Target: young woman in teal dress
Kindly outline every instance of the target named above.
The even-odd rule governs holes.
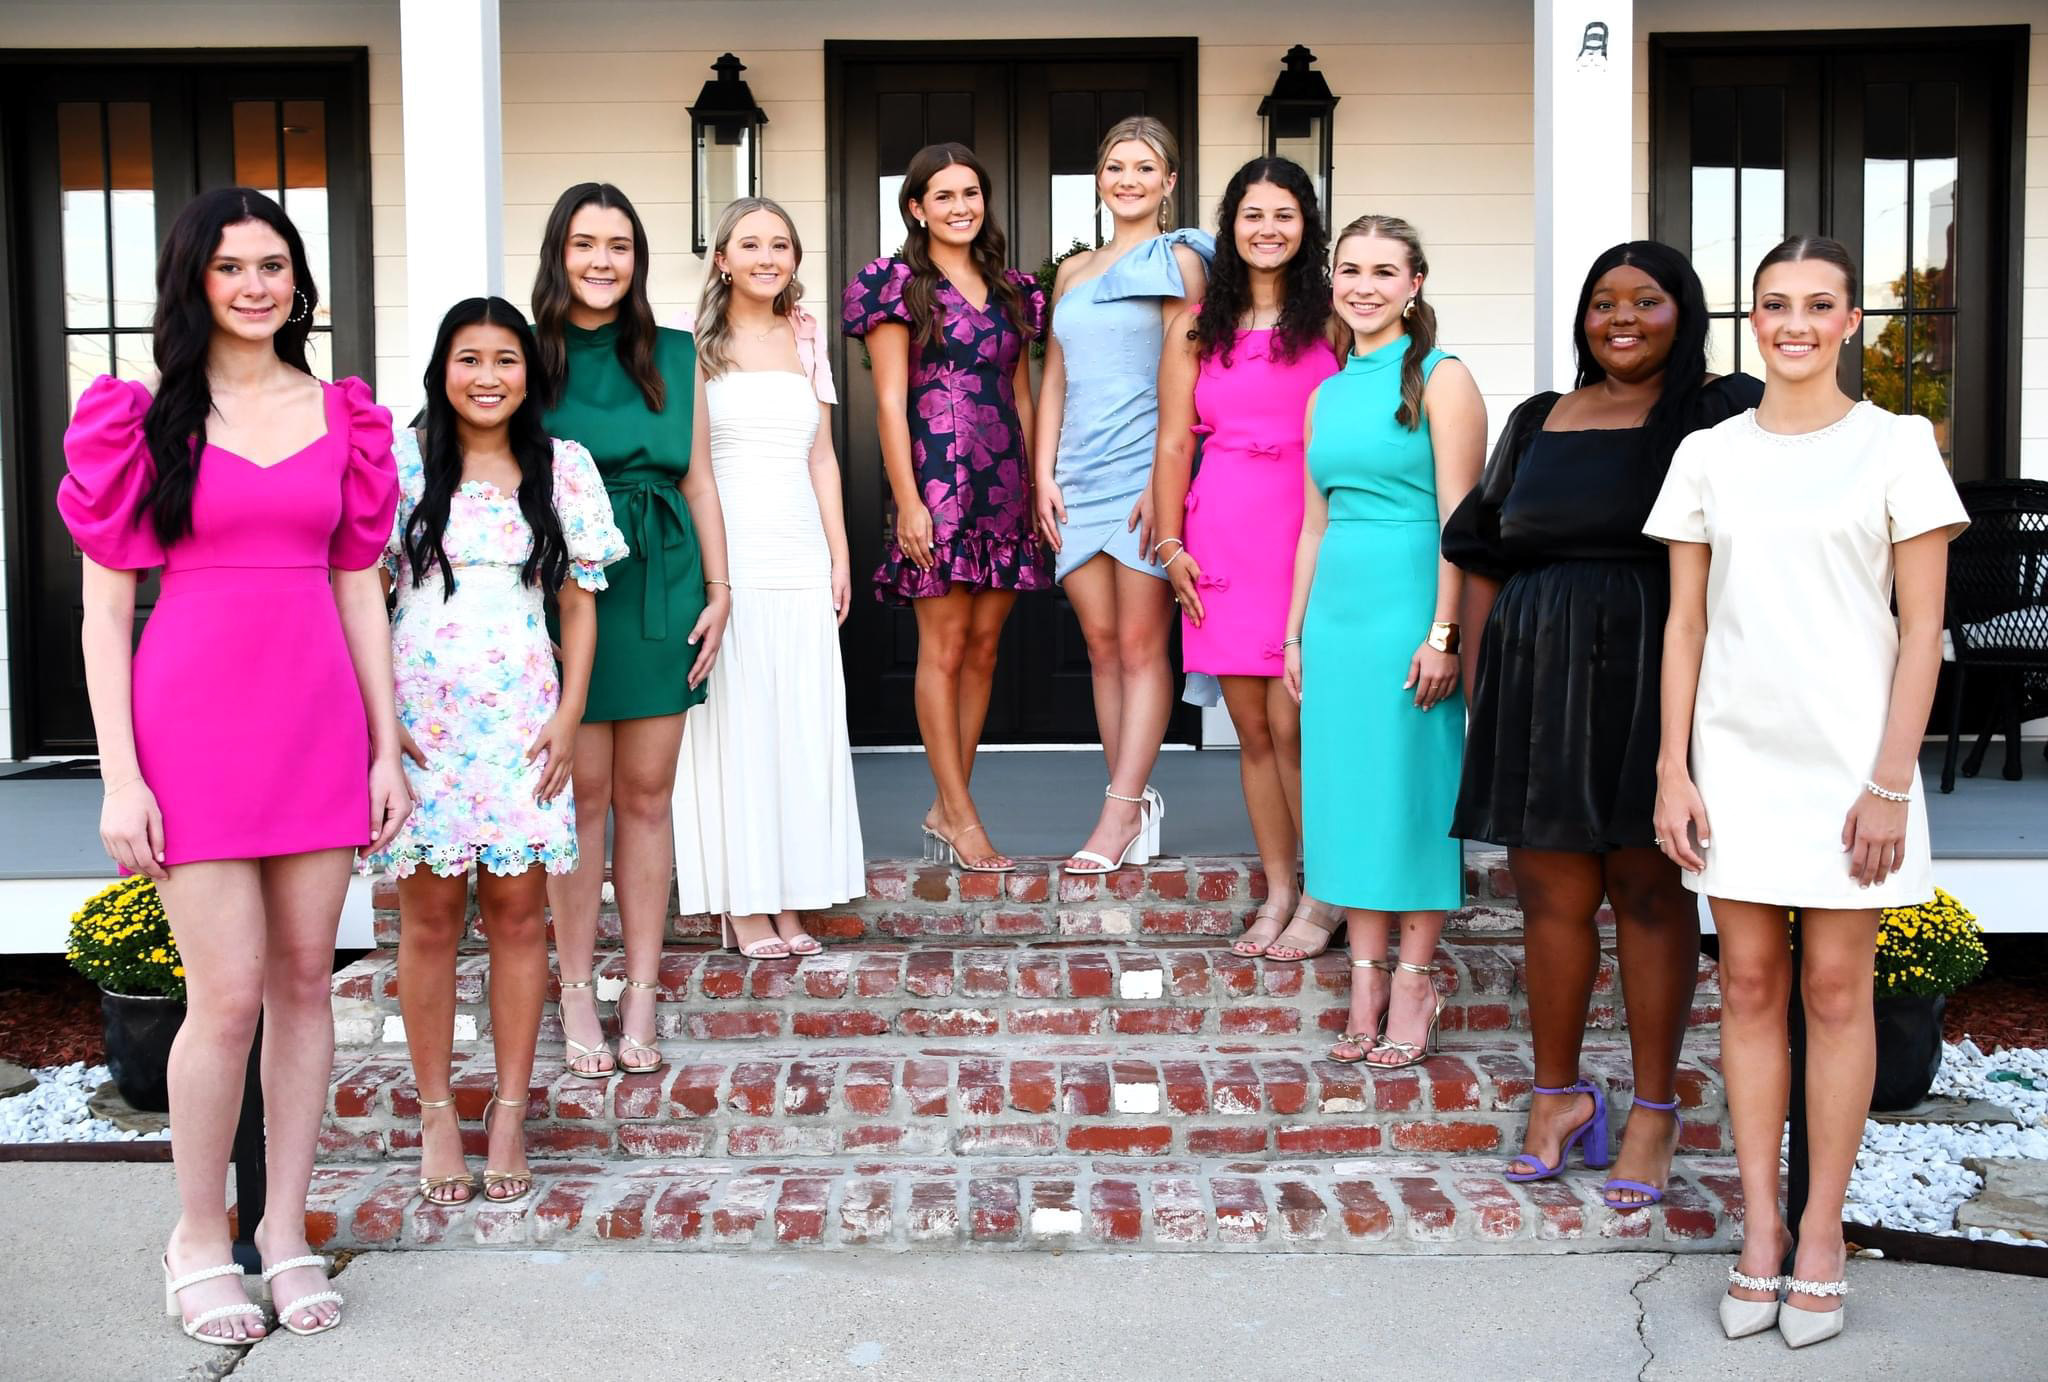
[[[1088,646],[1095,713],[1110,775],[1103,808],[1090,836],[1063,866],[1069,873],[1106,873],[1126,863],[1144,863],[1158,850],[1163,801],[1147,784],[1172,711],[1173,675],[1168,654],[1174,607],[1165,573],[1155,561],[1150,483],[1159,412],[1158,377],[1167,321],[1202,298],[1215,242],[1200,229],[1171,230],[1171,196],[1180,176],[1177,144],[1160,120],[1139,114],[1112,125],[1098,149],[1097,194],[1116,227],[1109,243],[1062,260],[1053,287],[1054,310],[1040,388],[1035,448],[1037,523]]]
[[[1367,215],[1339,233],[1333,268],[1334,311],[1355,338],[1341,373],[1319,385],[1308,404],[1305,503],[1285,649],[1286,682],[1301,707],[1303,830],[1307,890],[1347,914],[1353,985],[1347,1032],[1331,1059],[1390,1068],[1418,1063],[1427,1054],[1441,1006],[1431,976],[1445,913],[1462,902],[1461,845],[1449,832],[1459,784],[1464,722],[1458,679],[1456,615],[1463,573],[1439,555],[1441,524],[1479,478],[1486,428],[1484,404],[1468,369],[1437,348],[1435,312],[1422,296],[1428,267],[1415,229],[1398,218]],[[1388,934],[1398,924],[1398,965],[1386,963]]]
[[[575,871],[549,879],[569,1072],[588,1079],[659,1069],[664,1060],[655,1048],[654,996],[674,868],[670,809],[686,710],[702,702],[731,604],[723,522],[711,467],[691,465],[697,352],[690,334],[656,326],[645,277],[651,255],[641,221],[622,192],[608,184],[584,183],[565,190],[548,217],[533,294],[537,360],[534,385],[545,404],[548,434],[584,445],[595,461],[631,555],[607,569],[609,588],[596,596],[597,644],[582,725],[577,737],[572,784],[580,855]],[[619,1001],[617,1055],[604,1042],[591,982],[609,813],[613,821],[612,870],[624,942],[627,985]]]

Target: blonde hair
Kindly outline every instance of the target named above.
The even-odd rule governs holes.
[[[733,201],[720,215],[712,241],[713,255],[695,315],[695,344],[707,380],[719,377],[731,367],[727,310],[731,295],[730,282],[717,266],[716,256],[724,253],[739,221],[756,211],[769,211],[783,222],[796,260],[790,278],[772,303],[776,316],[791,316],[801,298],[802,287],[793,270],[801,267],[803,252],[800,238],[790,215],[778,203],[762,197],[747,197]]]
[[[1167,126],[1155,117],[1140,114],[1124,118],[1110,127],[1099,146],[1095,169],[1098,182],[1114,147],[1123,142],[1135,140],[1146,144],[1164,164],[1169,175],[1176,176],[1180,173],[1180,160],[1177,142]],[[1162,231],[1174,229],[1173,195],[1169,192],[1161,201],[1158,214],[1159,227]]]

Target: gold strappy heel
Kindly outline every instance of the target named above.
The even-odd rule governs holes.
[[[567,1035],[567,1025],[565,1017],[563,1023],[567,1073],[586,1080],[606,1080],[618,1069],[618,1062],[609,1045],[602,1040],[594,1047],[585,1045]],[[591,1055],[603,1055],[608,1063],[601,1069],[593,1071],[578,1068],[575,1062]],[[587,979],[580,981],[561,981],[558,986],[563,992],[574,989],[591,990],[593,995],[593,1008],[595,1012],[595,997],[593,980]],[[600,1016],[599,1028],[602,1033],[602,1020]]]
[[[1337,1063],[1352,1064],[1365,1062],[1367,1055],[1380,1044],[1385,1019],[1384,1012],[1380,1018],[1381,1031],[1367,1032],[1346,1032],[1329,1053],[1329,1059]],[[1392,975],[1394,967],[1381,959],[1353,959],[1350,963],[1352,969],[1372,969]],[[1339,1056],[1338,1051],[1348,1045],[1358,1050],[1357,1056]]]
[[[534,1178],[531,1169],[513,1172],[493,1170],[487,1166],[483,1175],[483,1201],[492,1205],[504,1205],[518,1202],[532,1192]],[[525,1098],[516,1101],[502,1098],[494,1088],[490,1106],[486,1108],[483,1122],[485,1134],[489,1136],[491,1107],[499,1105],[522,1109],[522,1117],[531,1099]],[[494,1188],[506,1184],[520,1184],[524,1187],[515,1194],[495,1196],[491,1193]]]
[[[428,1203],[448,1207],[461,1206],[474,1198],[476,1178],[466,1170],[458,1174],[437,1177],[421,1176],[418,1183],[418,1197]],[[436,1109],[452,1107],[456,1101],[452,1094],[446,1098],[437,1100],[418,1099],[420,1110]],[[460,1186],[466,1192],[458,1198],[445,1198],[436,1193],[447,1188]]]
[[[667,1064],[665,1058],[657,1048],[632,1037],[625,1031],[624,1020],[621,1016],[619,1025],[617,1067],[621,1074],[645,1074],[660,1070]],[[626,1056],[635,1052],[646,1052],[656,1057],[652,1063],[644,1064],[629,1063]],[[644,991],[654,991],[658,989],[658,984],[644,983],[628,978],[624,981],[627,987]]]
[[[1378,1070],[1391,1070],[1404,1068],[1419,1063],[1428,1056],[1435,1039],[1438,1023],[1445,1005],[1444,996],[1431,986],[1436,1000],[1423,1041],[1419,1046],[1413,1043],[1392,1041],[1383,1036],[1379,1038],[1375,1050],[1387,1050],[1400,1053],[1403,1058],[1393,1062],[1367,1062],[1371,1068]],[[1400,971],[1433,976],[1440,969],[1436,964],[1416,965],[1402,961],[1397,966]]]

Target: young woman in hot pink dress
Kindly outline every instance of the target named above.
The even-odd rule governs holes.
[[[1296,888],[1300,829],[1299,710],[1282,681],[1295,552],[1304,513],[1304,427],[1308,398],[1341,367],[1327,335],[1331,306],[1325,236],[1313,185],[1301,167],[1286,159],[1258,158],[1241,167],[1224,189],[1206,299],[1168,324],[1159,380],[1160,415],[1153,478],[1157,560],[1162,561],[1182,609],[1184,670],[1217,678],[1240,743],[1240,778],[1269,893],[1234,952],[1296,961],[1323,951],[1340,916]],[[1202,437],[1199,469],[1194,469],[1195,436]]]
[[[188,1011],[170,1055],[169,1081],[181,1215],[164,1254],[166,1308],[197,1341],[231,1346],[262,1336],[262,1315],[235,1278],[222,1196],[252,1035],[263,1016],[268,1198],[254,1235],[279,1323],[294,1333],[318,1333],[339,1323],[341,1301],[304,1237],[305,1202],[333,1058],[330,979],[336,930],[355,850],[389,843],[411,805],[400,764],[389,638],[377,565],[398,499],[389,416],[359,379],[325,385],[307,370],[306,339],[318,298],[299,235],[277,204],[253,189],[227,188],[200,195],[181,212],[161,253],[153,339],[158,382],[99,377],[81,399],[69,432],[58,507],[84,558],[83,653],[106,790],[100,836],[117,865],[155,879],[187,973]],[[163,585],[137,651],[130,652],[138,575],[161,566]]]

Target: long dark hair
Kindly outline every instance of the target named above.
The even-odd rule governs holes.
[[[1201,358],[1219,356],[1229,366],[1240,319],[1251,307],[1249,269],[1236,250],[1234,223],[1248,187],[1270,183],[1292,195],[1298,203],[1304,228],[1299,249],[1286,266],[1281,309],[1274,328],[1272,352],[1277,360],[1290,361],[1316,340],[1323,339],[1332,308],[1329,277],[1327,236],[1313,181],[1301,166],[1285,158],[1260,157],[1243,164],[1224,188],[1218,214],[1215,257],[1210,267],[1202,309],[1196,316],[1195,337]]]
[[[911,317],[913,339],[922,347],[936,343],[943,328],[943,310],[936,298],[942,275],[931,259],[929,229],[912,215],[910,203],[925,196],[931,178],[949,166],[964,166],[974,174],[983,194],[984,212],[980,228],[968,252],[992,299],[999,300],[1016,330],[1029,339],[1035,331],[1021,292],[1006,274],[1006,238],[993,213],[993,187],[987,170],[971,149],[960,143],[942,142],[922,147],[909,161],[897,199],[906,234],[900,254],[913,273],[903,292],[904,304]]]
[[[578,210],[591,205],[623,212],[631,228],[634,245],[633,273],[617,315],[616,353],[622,367],[637,386],[650,410],[660,412],[665,407],[666,385],[654,361],[656,323],[648,288],[652,255],[640,216],[624,193],[609,183],[585,182],[564,190],[551,211],[545,229],[531,298],[538,347],[532,379],[543,407],[552,407],[561,399],[568,372],[564,330],[574,297],[564,263],[571,222]]]
[[[1667,464],[1680,442],[1696,425],[1697,406],[1707,370],[1706,348],[1709,320],[1701,280],[1683,253],[1661,242],[1644,240],[1617,244],[1596,258],[1586,274],[1573,320],[1573,335],[1576,363],[1576,387],[1584,388],[1608,377],[1590,348],[1584,319],[1597,281],[1616,266],[1627,265],[1641,269],[1672,297],[1679,310],[1671,352],[1664,366],[1659,398],[1650,411],[1645,426],[1651,457],[1660,465]]]
[[[536,339],[523,314],[501,297],[474,297],[458,303],[443,317],[423,379],[425,394],[422,453],[424,490],[403,531],[402,542],[414,586],[423,585],[430,565],[437,566],[444,582],[444,600],[452,596],[456,581],[442,543],[453,497],[462,480],[463,459],[457,438],[456,414],[447,392],[447,368],[455,334],[465,327],[481,324],[500,326],[513,334],[528,365],[529,395],[507,420],[508,442],[522,474],[516,499],[534,540],[521,570],[521,582],[552,592],[561,586],[568,573],[567,547],[553,501],[553,444],[542,423],[541,410],[532,393]]]
[[[1853,255],[1846,245],[1832,237],[1794,234],[1790,236],[1766,253],[1759,261],[1752,278],[1752,302],[1763,273],[1770,267],[1780,263],[1813,259],[1832,264],[1845,278],[1847,307],[1860,308],[1860,273]]]
[[[1423,297],[1429,267],[1417,230],[1402,218],[1380,214],[1367,214],[1346,225],[1335,237],[1335,246],[1354,236],[1381,237],[1401,242],[1407,253],[1410,273],[1424,278],[1410,302],[1403,305],[1403,326],[1409,340],[1402,361],[1401,399],[1395,414],[1396,422],[1412,432],[1419,429],[1423,421],[1423,397],[1426,386],[1422,363],[1437,344],[1438,330],[1434,308]]]
[[[202,193],[182,208],[159,255],[152,346],[159,382],[143,422],[144,439],[154,465],[154,475],[136,516],[146,513],[161,544],[167,547],[190,533],[192,501],[212,403],[206,369],[215,323],[203,280],[228,226],[257,220],[277,232],[288,248],[295,294],[271,343],[280,361],[310,375],[305,346],[319,298],[300,234],[276,202],[252,188],[230,187]]]

